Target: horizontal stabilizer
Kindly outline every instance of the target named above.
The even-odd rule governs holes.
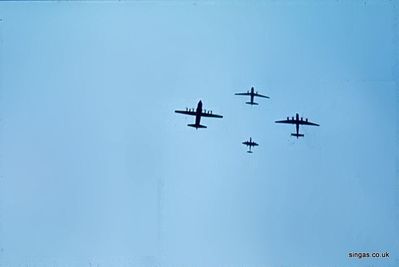
[[[186,126],[197,128],[195,129],[202,128],[206,128],[208,127],[203,125],[197,124],[189,124]]]
[[[253,153],[253,151],[249,150],[248,149],[247,153]]]
[[[252,102],[246,102],[246,104],[254,105],[258,105],[258,103]]]
[[[301,134],[291,133],[291,136],[294,136],[298,138],[300,137],[304,137],[304,134]]]

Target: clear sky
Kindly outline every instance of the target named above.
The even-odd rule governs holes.
[[[160,2],[0,2],[0,161],[0,266],[308,266],[398,266],[399,260],[398,76],[399,17],[397,1],[308,1]],[[175,109],[194,108],[201,98],[205,108],[222,115],[224,119],[205,119],[201,122],[209,128],[196,130],[186,126],[195,119],[174,113]],[[295,126],[273,123],[297,112],[322,126],[300,128],[306,137],[298,140],[290,136]],[[245,105],[246,99],[233,94],[247,90],[252,86],[272,99],[259,99],[260,106]],[[381,252],[390,251],[390,258],[348,258],[350,252]],[[250,137],[260,144],[250,155],[241,143]]]

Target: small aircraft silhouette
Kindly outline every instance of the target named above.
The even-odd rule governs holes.
[[[195,109],[188,109],[187,107],[185,111],[181,110],[175,110],[175,113],[178,113],[186,115],[190,115],[195,116],[195,124],[189,124],[186,126],[197,128],[195,129],[202,128],[207,128],[207,126],[203,125],[200,124],[201,117],[208,117],[219,118],[223,118],[223,116],[211,113],[213,112],[209,110],[207,111],[202,109],[202,102],[201,99],[198,103],[197,108]]]
[[[303,121],[303,117],[299,118],[299,114],[297,112],[295,118],[293,117],[290,119],[288,116],[286,120],[275,121],[275,123],[279,123],[294,124],[296,125],[296,133],[291,133],[291,136],[295,136],[298,140],[299,137],[304,137],[304,134],[299,134],[299,125],[305,125],[316,126],[320,126],[320,125],[315,123],[309,122],[307,118],[304,120]]]
[[[251,147],[255,146],[259,146],[258,145],[256,142],[252,141],[252,140],[251,136],[249,141],[246,141],[241,143],[249,147],[249,151],[248,149],[247,153],[254,153],[251,151]]]
[[[246,96],[250,96],[250,102],[246,102],[246,104],[254,105],[258,105],[259,104],[254,102],[254,97],[257,96],[257,97],[270,98],[270,97],[264,95],[258,94],[259,93],[254,91],[254,87],[251,87],[251,91],[247,91],[246,93],[235,93],[235,95]]]

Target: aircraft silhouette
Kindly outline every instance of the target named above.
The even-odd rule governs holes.
[[[291,133],[291,136],[295,136],[298,140],[299,137],[304,137],[304,134],[299,134],[299,125],[305,125],[316,126],[320,126],[320,125],[315,123],[309,122],[307,118],[304,121],[302,117],[300,119],[298,113],[296,113],[296,117],[291,119],[288,116],[286,120],[275,121],[275,123],[279,123],[294,124],[296,125],[296,133]]]
[[[254,91],[254,87],[251,87],[251,91],[247,91],[246,93],[235,93],[235,95],[246,96],[250,96],[250,102],[246,102],[246,104],[254,105],[258,105],[259,104],[254,102],[254,97],[257,96],[257,97],[270,98],[270,97],[264,95],[258,94],[259,93]]]
[[[246,141],[241,143],[249,147],[249,151],[248,149],[247,153],[254,153],[251,151],[251,147],[255,146],[259,146],[258,145],[256,142],[252,141],[252,140],[251,136],[249,141]]]
[[[195,129],[202,128],[207,128],[207,126],[203,125],[200,124],[201,117],[224,118],[223,117],[223,116],[211,113],[213,112],[209,110],[207,111],[202,109],[202,102],[201,99],[198,103],[197,108],[195,109],[188,109],[187,107],[185,111],[181,110],[175,110],[175,113],[178,113],[186,115],[190,115],[195,116],[195,123],[193,124],[189,124],[186,126],[197,128]]]

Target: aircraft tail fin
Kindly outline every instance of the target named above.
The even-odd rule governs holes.
[[[254,102],[246,102],[246,104],[254,105],[258,105],[258,103]]]
[[[300,137],[304,137],[304,134],[301,134],[291,133],[291,136],[294,136],[298,138]]]
[[[206,128],[208,127],[203,125],[197,124],[189,124],[186,126],[197,128],[195,129],[202,128]]]

